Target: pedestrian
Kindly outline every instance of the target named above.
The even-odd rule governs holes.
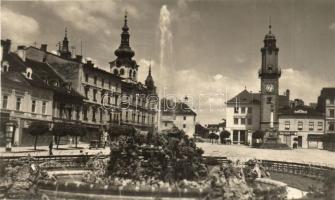
[[[53,151],[53,142],[51,141],[49,145],[49,156],[52,156],[53,154],[52,149]]]

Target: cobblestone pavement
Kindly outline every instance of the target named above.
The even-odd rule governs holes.
[[[335,168],[335,152],[328,151],[315,149],[303,149],[285,150],[281,150],[261,149],[251,148],[247,146],[239,145],[226,145],[206,143],[197,143],[197,146],[203,148],[205,156],[225,156],[229,158],[234,159],[247,160],[252,158],[273,160],[282,161],[292,162],[307,163],[321,165],[327,165]],[[101,152],[107,155],[110,151],[109,147],[96,149],[89,149],[87,144],[80,144],[78,149],[73,146],[67,145],[60,145],[58,149],[53,149],[53,155],[75,155],[88,153],[89,155],[94,154]],[[33,150],[33,147],[13,147],[12,152],[5,152],[5,148],[3,147],[0,148],[0,156],[25,156],[29,154],[32,156],[45,156],[49,155],[48,148],[47,146],[38,146],[36,151]]]
[[[291,162],[306,163],[331,166],[335,168],[335,152],[325,151],[327,150],[311,149],[303,149],[285,150],[281,150],[261,149],[251,148],[247,146],[241,145],[226,145],[206,143],[197,143],[197,146],[203,148],[205,156],[225,156],[234,159],[247,160],[252,158]]]

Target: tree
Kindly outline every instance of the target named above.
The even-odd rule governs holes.
[[[45,122],[39,122],[35,121],[37,122],[32,122],[30,125],[28,129],[28,133],[35,137],[34,142],[34,150],[36,150],[37,143],[38,137],[39,136],[44,134],[48,132],[49,132],[49,124]]]
[[[86,135],[88,131],[87,131],[86,127],[83,127],[77,124],[75,125],[71,125],[70,129],[72,130],[68,133],[70,134],[68,135],[75,136],[75,147],[78,148],[78,137],[80,137]]]
[[[62,123],[56,123],[53,128],[52,130],[52,134],[56,137],[57,150],[58,149],[60,141],[60,138],[67,135],[71,135],[69,134],[73,131],[71,131],[71,127],[70,124]]]
[[[225,130],[223,131],[221,131],[220,134],[221,143],[226,143],[226,139],[230,137],[231,134],[229,134],[231,133]]]

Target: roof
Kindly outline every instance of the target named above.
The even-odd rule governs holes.
[[[94,67],[94,64],[84,63],[83,65],[83,69],[87,69],[98,72],[98,73],[102,73],[107,75],[110,76],[110,77],[120,81],[122,80],[122,78],[112,73],[100,68],[96,67]]]
[[[259,93],[254,93],[250,92],[245,89],[246,90],[244,90],[234,97],[227,101],[227,104],[237,104],[235,103],[242,104],[260,104],[261,100],[261,94]],[[289,105],[289,97],[285,95],[279,95],[279,107],[285,107]]]
[[[165,115],[190,115],[195,116],[197,115],[186,103],[182,102],[176,102],[176,103],[171,100],[170,100],[163,98],[161,101],[161,106],[162,114]]]
[[[260,104],[260,93],[253,93],[246,90],[241,91],[239,94],[227,101],[227,104],[233,104],[237,103],[242,104],[240,103],[247,104],[252,104],[250,103]]]
[[[328,97],[330,97],[335,98],[335,88],[322,88],[321,92],[321,96]]]
[[[4,59],[8,61],[10,65],[9,70],[11,72],[16,72],[20,74],[23,72],[25,72],[27,67],[31,68],[33,72],[32,75],[32,79],[27,79],[22,75],[25,79],[31,86],[40,88],[47,89],[54,91],[58,95],[64,95],[69,96],[72,98],[85,98],[73,89],[69,90],[63,87],[65,84],[70,84],[65,81],[64,77],[59,74],[47,63],[31,60],[26,58],[26,61],[23,61],[17,54],[13,53],[8,53]],[[50,85],[45,82],[45,79],[49,80],[51,79],[55,79],[60,82],[60,87]]]
[[[279,110],[279,116],[292,116],[296,117],[309,118],[313,117],[318,118],[323,118],[323,114],[319,112],[313,108],[309,106],[299,106],[292,108],[288,107],[282,108]]]

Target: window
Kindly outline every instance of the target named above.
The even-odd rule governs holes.
[[[235,125],[238,124],[238,118],[234,118],[234,123]]]
[[[323,130],[323,122],[318,122],[318,130],[321,131]]]
[[[121,69],[120,71],[120,75],[124,75],[124,69]]]
[[[116,69],[114,69],[113,72],[115,75],[118,75],[118,70]]]
[[[183,128],[186,128],[186,124],[183,124]]]
[[[290,130],[290,121],[285,121],[285,130]]]
[[[126,111],[126,115],[125,118],[126,116],[126,121],[128,121],[128,111]]]
[[[132,70],[130,70],[129,73],[129,78],[132,78]]]
[[[96,120],[96,109],[93,109],[92,112],[92,121],[95,122]]]
[[[87,87],[83,88],[85,89],[85,96],[87,100],[88,98],[89,88]]]
[[[246,112],[246,108],[245,107],[241,107],[241,113],[245,114],[244,113]]]
[[[251,114],[252,112],[252,107],[248,107],[248,113]]]
[[[334,131],[335,129],[335,123],[334,122],[330,122],[329,125],[329,131]]]
[[[309,122],[309,130],[314,130],[314,122]]]
[[[245,118],[241,118],[241,124],[244,125],[245,125],[246,121],[246,119]]]
[[[272,102],[272,97],[267,97],[267,104],[271,104]]]
[[[302,121],[298,121],[298,130],[302,130],[303,128],[303,122]]]
[[[6,95],[4,95],[3,98],[2,103],[2,107],[3,109],[7,109],[8,100],[8,96]]]
[[[100,110],[100,122],[103,122],[103,112],[104,112],[101,108]]]
[[[93,101],[97,101],[96,97],[97,91],[95,88],[93,91]]]
[[[234,107],[234,113],[238,113],[239,112],[239,108],[238,107]]]
[[[111,81],[109,79],[108,84],[108,88],[111,89]]]
[[[36,112],[36,100],[32,100],[32,103],[31,112],[34,113]]]
[[[133,74],[133,79],[136,79],[136,71],[134,71]]]
[[[183,120],[186,120],[186,116],[183,116]]]
[[[85,74],[85,82],[87,82],[88,84],[89,80],[89,75],[87,74]]]
[[[101,86],[104,87],[104,79],[102,79]]]
[[[46,106],[47,102],[43,101],[42,104],[42,114],[46,114]]]
[[[83,112],[83,116],[84,120],[88,120],[87,115],[87,109],[88,108],[84,107]]]
[[[333,109],[328,110],[330,111],[330,117],[334,118],[335,116],[335,110]]]
[[[21,100],[23,100],[19,97],[17,97],[16,102],[16,109],[18,112],[21,108]]]
[[[77,106],[76,109],[76,119],[79,120],[80,118],[80,106]]]
[[[168,123],[166,121],[165,123],[165,127],[167,127]]]
[[[94,83],[96,86],[97,82],[97,78],[98,77],[94,76]]]
[[[248,124],[251,125],[252,125],[252,118],[248,118]]]
[[[330,99],[330,104],[335,104],[335,99]]]
[[[138,113],[137,119],[137,123],[141,122],[140,121],[140,115]]]

